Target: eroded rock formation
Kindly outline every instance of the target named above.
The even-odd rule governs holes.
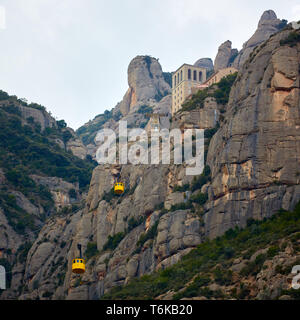
[[[280,41],[288,36],[291,30],[286,30],[274,36],[264,45],[259,46],[252,54],[251,58],[242,66],[237,79],[231,91],[230,98],[224,124],[213,138],[210,144],[208,155],[208,163],[212,171],[212,183],[209,189],[209,202],[207,206],[208,212],[205,217],[207,235],[214,237],[237,225],[244,226],[249,218],[261,219],[265,217],[270,217],[273,213],[281,208],[288,210],[292,208],[300,198],[299,174],[300,160],[299,156],[300,144],[299,66],[300,56],[299,46],[281,46]]]
[[[243,48],[238,54],[233,63],[233,67],[239,69],[248,58],[255,47],[263,42],[269,38],[273,34],[279,31],[285,24],[284,20],[277,19],[276,13],[272,10],[266,10],[262,15],[259,21],[257,29],[249,40],[243,44]]]

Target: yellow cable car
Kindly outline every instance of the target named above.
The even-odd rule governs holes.
[[[81,250],[81,246],[79,243],[78,246],[77,246],[80,253],[80,257],[72,260],[72,272],[77,274],[81,274],[85,272],[85,261],[82,257]]]
[[[85,272],[85,261],[84,259],[80,259],[76,258],[78,259],[73,259],[72,264],[72,272],[77,274],[81,274]]]
[[[121,182],[116,182],[114,185],[114,193],[120,195],[124,193],[124,184]]]

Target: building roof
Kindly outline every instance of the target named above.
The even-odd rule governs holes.
[[[229,69],[235,69],[237,73],[238,71],[236,68],[232,67],[226,67],[228,68],[224,68],[220,69],[212,74],[211,76],[207,78],[205,82],[202,84],[205,84],[210,80],[222,70]]]
[[[179,70],[184,66],[187,65],[185,66],[189,66],[197,69],[206,71],[206,69],[204,68],[199,67],[189,64],[185,63],[184,62],[181,66],[171,73],[173,74],[177,72]]]

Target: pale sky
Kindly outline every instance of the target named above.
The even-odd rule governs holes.
[[[207,57],[214,59],[219,45],[226,40],[231,40],[235,48],[241,49],[242,45],[255,31],[259,19],[264,10],[273,9],[279,19],[300,20],[300,0],[254,0],[250,1],[232,0],[225,1],[179,0],[13,0],[0,0],[0,88],[8,93],[43,105],[58,119],[64,119],[70,127],[76,129],[105,110],[111,110],[123,97],[128,87],[127,78],[127,66],[136,55],[149,55],[158,58],[164,71],[174,71],[183,63],[193,64],[198,58]]]

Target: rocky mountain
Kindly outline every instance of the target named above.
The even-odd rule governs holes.
[[[135,107],[140,105],[149,103],[150,102],[155,103],[165,96],[171,92],[171,88],[170,84],[166,82],[163,74],[162,69],[157,59],[147,56],[136,56],[130,63],[128,67],[128,82],[129,88],[124,96],[122,100],[117,106],[125,117],[128,113],[132,112]]]
[[[275,12],[272,10],[266,10],[262,15],[259,21],[257,28],[255,32],[249,40],[243,44],[243,47],[234,60],[232,66],[239,69],[248,58],[255,47],[260,44],[266,40],[272,35],[280,30],[286,26],[287,21],[283,19],[283,20],[278,19]]]
[[[232,42],[229,40],[226,41],[219,46],[217,54],[214,61],[214,70],[216,71],[220,69],[225,68],[232,66],[239,69],[248,58],[255,47],[262,43],[275,33],[283,29],[286,25],[288,21],[278,19],[274,11],[272,10],[266,10],[262,15],[258,23],[257,29],[248,41],[243,44],[243,48],[239,51],[236,49],[232,49]]]
[[[0,96],[0,177],[0,265],[2,262],[11,273],[13,264],[17,270],[12,281],[12,287],[16,282],[19,286],[25,264],[26,254],[48,217],[61,212],[74,210],[81,202],[89,182],[94,164],[88,161],[84,161],[74,156],[67,145],[78,140],[73,131],[67,127],[63,120],[57,121],[47,112],[43,106],[36,104],[29,104],[22,100],[1,91]]]
[[[43,129],[33,120],[22,116],[20,102],[5,96],[0,111],[1,125],[6,129],[0,131],[2,144],[0,180],[0,227],[4,231],[0,238],[0,261],[9,271],[9,288],[1,293],[1,299],[134,299],[299,299],[299,295],[291,287],[291,268],[299,262],[300,216],[299,203],[300,98],[299,89],[300,33],[289,25],[255,47],[237,74],[230,75],[219,82],[194,94],[172,118],[166,117],[164,127],[185,129],[204,128],[205,166],[201,175],[191,176],[185,175],[188,164],[126,165],[97,165],[89,177],[94,164],[90,155],[83,160],[73,155],[71,145],[81,146],[77,156],[84,158],[85,151],[93,156],[96,146],[93,141],[96,131],[103,127],[116,128],[119,119],[128,119],[128,123],[149,129],[151,122],[144,120],[149,112],[170,112],[169,75],[163,73],[157,59],[139,55],[130,64],[128,71],[129,88],[122,101],[112,110],[100,115],[77,131],[78,137],[61,121],[56,122],[42,110],[43,116],[39,114]],[[77,254],[77,243],[82,245],[83,256],[86,260],[86,272],[81,276],[71,272],[72,260]],[[124,195],[115,195],[112,188],[117,175],[125,185]],[[11,219],[11,212],[26,220],[25,224]],[[48,215],[43,220],[39,209]],[[275,19],[264,14],[266,21]],[[88,184],[88,193],[83,192]]]
[[[127,121],[129,127],[138,127],[145,128],[150,120],[147,114],[154,113],[160,113],[171,114],[171,92],[172,78],[171,74],[167,72],[163,72],[158,60],[149,56],[136,56],[130,63],[128,67],[128,81],[129,87],[122,100],[111,111],[107,111],[103,114],[96,117],[78,129],[77,133],[87,147],[89,155],[95,156],[96,144],[94,140],[97,132],[104,127],[106,128],[117,129],[119,120]]]
[[[207,159],[212,172],[212,182],[208,190],[209,200],[207,207],[208,211],[205,218],[206,226],[206,234],[210,237],[214,237],[237,225],[245,225],[248,218],[262,219],[268,217],[281,208],[291,210],[299,199],[300,195],[298,170],[299,166],[298,152],[299,146],[299,68],[299,46],[291,44],[283,45],[284,41],[294,31],[284,30],[256,48],[241,68],[237,79],[232,88],[223,126],[218,131],[211,141]]]
[[[211,59],[212,58],[201,58],[197,60],[194,64],[194,66],[198,67],[205,68],[208,72],[214,69],[213,63]]]
[[[214,300],[219,299],[241,300],[245,299],[258,300],[295,300],[299,299],[299,292],[289,286],[294,276],[291,271],[294,266],[299,264],[300,259],[299,248],[299,220],[300,210],[299,206],[292,212],[281,211],[270,219],[263,221],[249,220],[247,227],[242,230],[232,229],[223,236],[209,242],[204,242],[185,256],[181,261],[166,269],[154,272],[146,277],[134,279],[125,286],[117,286],[104,295],[101,299],[132,299],[183,300]]]
[[[238,50],[236,49],[232,49],[232,43],[229,39],[219,46],[217,55],[216,55],[214,63],[214,70],[217,71],[220,69],[226,68],[232,65],[232,63],[237,55],[238,54]]]

